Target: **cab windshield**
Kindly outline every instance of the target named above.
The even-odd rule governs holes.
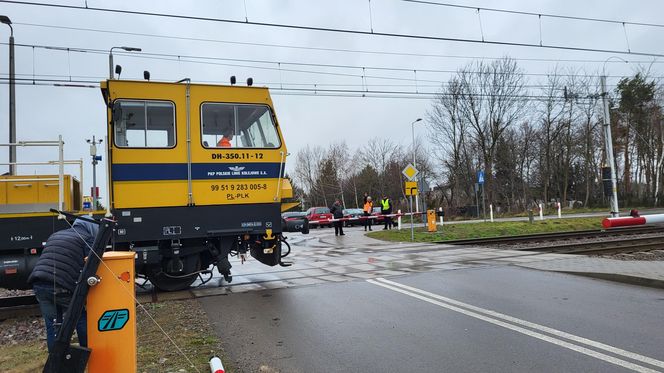
[[[201,129],[203,146],[207,148],[227,147],[238,148],[279,148],[281,144],[270,107],[263,105],[235,104],[220,103],[204,103],[201,107]]]

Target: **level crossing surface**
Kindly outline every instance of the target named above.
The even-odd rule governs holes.
[[[660,316],[664,301],[664,291],[557,273],[539,271],[515,266],[525,263],[541,263],[558,260],[555,254],[520,255],[514,251],[446,248],[439,245],[382,243],[349,229],[350,235],[337,238],[328,230],[317,230],[308,237],[294,237],[294,266],[269,273],[257,273],[249,266],[238,268],[236,284],[226,287],[195,290],[217,332],[225,343],[227,357],[241,371],[258,371],[261,367],[283,372],[331,372],[340,371],[385,372],[411,371],[426,372],[533,372],[583,371],[587,372],[664,371],[664,319]],[[209,296],[222,293],[228,296]]]
[[[262,366],[285,372],[393,372],[406,371],[429,372],[534,372],[621,372],[630,371],[651,372],[664,370],[664,323],[661,313],[664,291],[515,267],[485,267],[423,273],[385,279],[360,280],[351,282],[232,294],[228,297],[208,297],[200,300],[218,332],[226,341],[226,352],[241,371],[257,371]]]

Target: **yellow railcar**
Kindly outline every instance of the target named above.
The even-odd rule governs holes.
[[[164,290],[174,290],[189,287],[201,273],[210,273],[209,267],[214,264],[227,281],[232,280],[228,256],[249,253],[262,263],[269,265],[283,264],[281,260],[291,249],[282,250],[282,200],[292,197],[292,187],[284,176],[287,151],[267,88],[192,84],[187,80],[173,83],[109,80],[101,83],[103,96],[108,108],[108,174],[111,212],[118,221],[114,242],[116,250],[134,250],[137,254],[137,271],[145,276],[157,287]]]

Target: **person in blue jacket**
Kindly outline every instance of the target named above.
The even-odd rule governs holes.
[[[47,343],[49,351],[53,348],[57,333],[78,281],[88,255],[92,247],[99,228],[97,224],[77,218],[71,228],[55,232],[46,241],[44,249],[28,279],[28,283],[32,284],[35,295],[45,322],[47,335]],[[76,325],[76,329],[80,346],[87,346],[87,317],[84,309]]]

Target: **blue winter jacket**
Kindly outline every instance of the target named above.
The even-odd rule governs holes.
[[[28,283],[41,282],[54,283],[58,286],[67,290],[73,292],[85,262],[84,259],[89,253],[99,229],[100,225],[79,219],[77,219],[71,228],[58,231],[52,234],[47,240],[44,246],[44,249],[28,279]]]

